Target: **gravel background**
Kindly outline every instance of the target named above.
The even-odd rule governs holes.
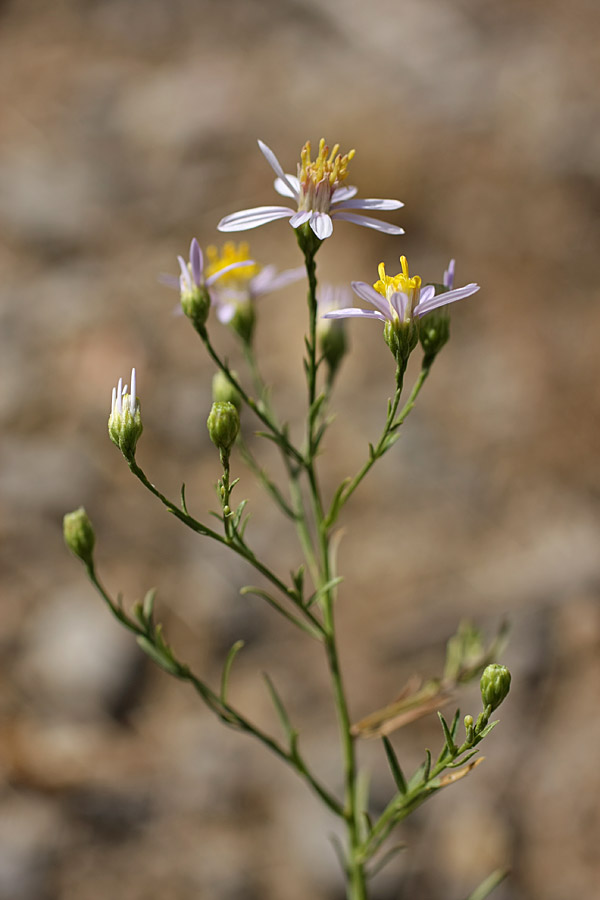
[[[234,209],[276,201],[270,173],[254,142],[261,136],[292,169],[302,142],[322,136],[357,150],[351,177],[363,196],[400,197],[407,207],[395,216],[408,233],[398,240],[341,223],[319,254],[319,271],[326,281],[373,280],[376,265],[406,252],[415,270],[438,280],[450,256],[456,256],[458,282],[479,281],[481,293],[453,310],[453,337],[401,439],[345,512],[340,567],[346,577],[338,609],[343,659],[355,719],[394,697],[411,672],[438,673],[445,641],[463,616],[492,633],[506,613],[514,628],[505,659],[515,685],[477,773],[425,806],[398,834],[411,847],[373,883],[373,900],[461,900],[494,866],[511,865],[513,875],[494,896],[501,900],[559,900],[594,896],[600,879],[599,695],[600,679],[598,396],[600,197],[600,8],[595,2],[443,0],[220,0],[5,0],[0,5],[0,558],[2,577],[0,713],[0,900],[338,900],[341,880],[328,840],[334,825],[300,783],[250,740],[221,729],[185,687],[151,667],[107,613],[62,545],[61,514],[83,503],[97,526],[99,568],[108,587],[132,602],[156,584],[161,618],[178,653],[215,684],[226,649],[240,636],[247,642],[233,679],[233,699],[266,728],[276,730],[260,672],[272,673],[302,732],[305,751],[323,777],[336,786],[338,758],[323,661],[290,628],[237,589],[254,578],[244,565],[183,531],[132,479],[106,433],[110,388],[135,363],[146,423],[139,461],[166,493],[176,495],[183,479],[196,514],[211,508],[218,463],[205,431],[212,368],[185,320],[172,316],[174,297],[156,281],[196,235],[203,245],[216,239],[215,222]],[[330,485],[357,468],[383,420],[394,369],[376,324],[350,323],[352,350],[338,383],[322,474]],[[296,425],[303,397],[300,366],[305,310],[301,286],[260,301],[257,343],[280,410]],[[297,558],[295,544],[236,458],[252,511],[251,544],[285,573]],[[292,232],[283,222],[250,233],[254,257],[283,267],[299,263]],[[432,717],[399,734],[396,745],[408,770],[440,739]],[[383,804],[391,788],[379,745],[364,743],[376,803]],[[215,322],[214,341],[235,361],[236,342]],[[460,698],[463,711],[477,711],[477,691]],[[274,452],[255,438],[255,450],[268,463]]]

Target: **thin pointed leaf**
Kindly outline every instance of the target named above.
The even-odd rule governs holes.
[[[431,768],[431,753],[429,749],[426,749],[426,758],[423,769],[423,781],[425,784],[428,782]]]
[[[180,502],[182,511],[187,515],[189,514],[187,507],[185,492],[186,492],[186,487],[185,483],[182,483],[180,494]]]
[[[330,591],[343,581],[343,576],[336,576],[328,581],[312,594],[304,606],[308,609],[325,594]]]
[[[498,723],[499,725],[499,720],[495,720],[495,721],[488,724],[477,736],[480,740],[486,737],[493,729]]]
[[[452,724],[450,728],[450,733],[453,740],[455,738],[459,722],[460,716],[460,709],[457,709],[454,716]]]
[[[282,700],[275,687],[272,681],[267,673],[263,673],[263,677],[265,681],[275,709],[285,733],[291,746],[297,737],[297,733],[293,727]]]
[[[180,675],[180,669],[177,663],[171,657],[165,656],[163,652],[148,639],[144,636],[137,636],[137,643],[146,655],[150,658],[160,667],[168,673],[174,675]]]
[[[479,753],[479,749],[477,748],[467,753],[465,756],[461,757],[461,759],[447,764],[447,768],[458,768],[469,761],[472,757]]]
[[[227,694],[229,677],[234,660],[238,653],[244,646],[244,640],[239,640],[233,644],[228,653],[223,669],[221,680],[220,698],[223,704],[227,704]]]
[[[466,900],[485,900],[491,893],[509,874],[509,870],[505,869],[497,869],[476,888],[469,896]]]
[[[451,757],[455,757],[458,749],[454,741],[449,727],[442,713],[438,711],[438,716],[443,730],[446,743],[446,748]]]
[[[402,844],[397,844],[390,848],[367,872],[367,877],[370,879],[376,875],[400,852],[406,849],[406,843],[400,843]]]
[[[398,760],[394,749],[389,739],[385,736],[382,738],[389,766],[396,785],[399,791],[403,795],[405,795],[407,791],[407,784]]]
[[[351,483],[351,478],[347,477],[341,482],[334,495],[329,512],[324,524],[328,528],[335,523],[344,498],[343,497],[346,487]]]

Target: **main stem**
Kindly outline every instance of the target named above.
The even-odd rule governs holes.
[[[322,600],[324,619],[325,645],[328,665],[330,673],[342,747],[345,789],[344,812],[348,837],[347,866],[346,871],[348,900],[367,900],[367,890],[364,863],[359,857],[360,840],[359,815],[357,792],[357,769],[354,739],[351,733],[351,723],[341,670],[335,632],[334,601],[333,589],[324,592]],[[307,344],[307,375],[309,404],[306,457],[306,466],[319,545],[321,581],[320,587],[331,580],[331,570],[328,535],[314,462],[315,411],[314,406],[317,396],[317,300],[316,295],[317,283],[314,250],[303,246],[308,279],[309,333]]]

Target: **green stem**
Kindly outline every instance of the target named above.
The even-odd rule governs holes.
[[[168,510],[193,531],[229,547],[248,562],[269,581],[278,588],[281,593],[298,608],[309,622],[304,622],[300,619],[293,617],[282,607],[276,607],[287,618],[292,620],[298,627],[319,640],[323,639],[323,627],[316,616],[309,610],[304,607],[295,590],[289,587],[274,573],[266,566],[258,560],[245,543],[225,537],[204,525],[180,509],[154,486],[142,470],[132,458],[128,463],[131,471],[152,494],[158,498]]]
[[[430,371],[431,363],[422,368],[407,402],[396,419],[396,415],[402,394],[404,373],[399,366],[396,373],[396,389],[393,401],[390,404],[386,421],[382,434],[378,443],[372,450],[368,459],[359,471],[351,480],[344,489],[334,508],[329,511],[326,518],[326,525],[329,529],[335,522],[341,510],[378,459],[384,455],[389,446],[388,441],[391,434],[401,426],[411,411]]]

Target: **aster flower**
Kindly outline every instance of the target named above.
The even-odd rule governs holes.
[[[250,259],[248,243],[244,242],[237,244],[228,240],[220,250],[215,246],[207,247],[208,264],[206,270],[209,279],[213,279],[210,292],[212,304],[216,306],[217,319],[224,324],[229,325],[244,304],[252,303],[260,297],[280,289],[305,277],[306,271],[304,266],[278,272],[276,266],[270,265],[264,267]]]
[[[111,410],[108,422],[108,429],[110,438],[119,448],[128,461],[133,459],[137,442],[143,430],[140,405],[136,395],[136,375],[135,368],[131,369],[131,389],[129,393],[127,384],[123,385],[123,378],[119,379],[117,386],[112,388]]]
[[[389,199],[354,199],[358,188],[344,185],[347,175],[348,165],[355,153],[354,149],[341,156],[337,143],[330,152],[322,138],[315,161],[311,161],[311,144],[307,141],[302,150],[297,176],[286,174],[275,155],[262,141],[258,140],[259,148],[277,176],[274,183],[275,189],[278,193],[295,201],[296,208],[284,206],[265,206],[240,211],[224,217],[218,225],[219,230],[226,232],[247,230],[281,218],[287,218],[294,229],[308,223],[318,239],[323,240],[333,233],[333,219],[344,220],[390,234],[398,235],[405,232],[402,228],[353,211],[356,210],[394,210],[404,206],[400,201]]]
[[[406,257],[400,257],[402,271],[394,276],[387,276],[383,262],[378,266],[379,280],[372,286],[363,282],[352,282],[352,288],[359,297],[374,306],[375,310],[368,310],[352,307],[332,311],[325,314],[325,318],[340,318],[355,317],[375,319],[394,324],[409,323],[440,307],[468,297],[479,290],[479,285],[472,283],[460,288],[450,290],[437,294],[433,285],[421,287],[422,281],[419,276],[410,277]],[[450,265],[444,276],[444,285],[450,287],[453,281],[454,271],[454,260]]]

